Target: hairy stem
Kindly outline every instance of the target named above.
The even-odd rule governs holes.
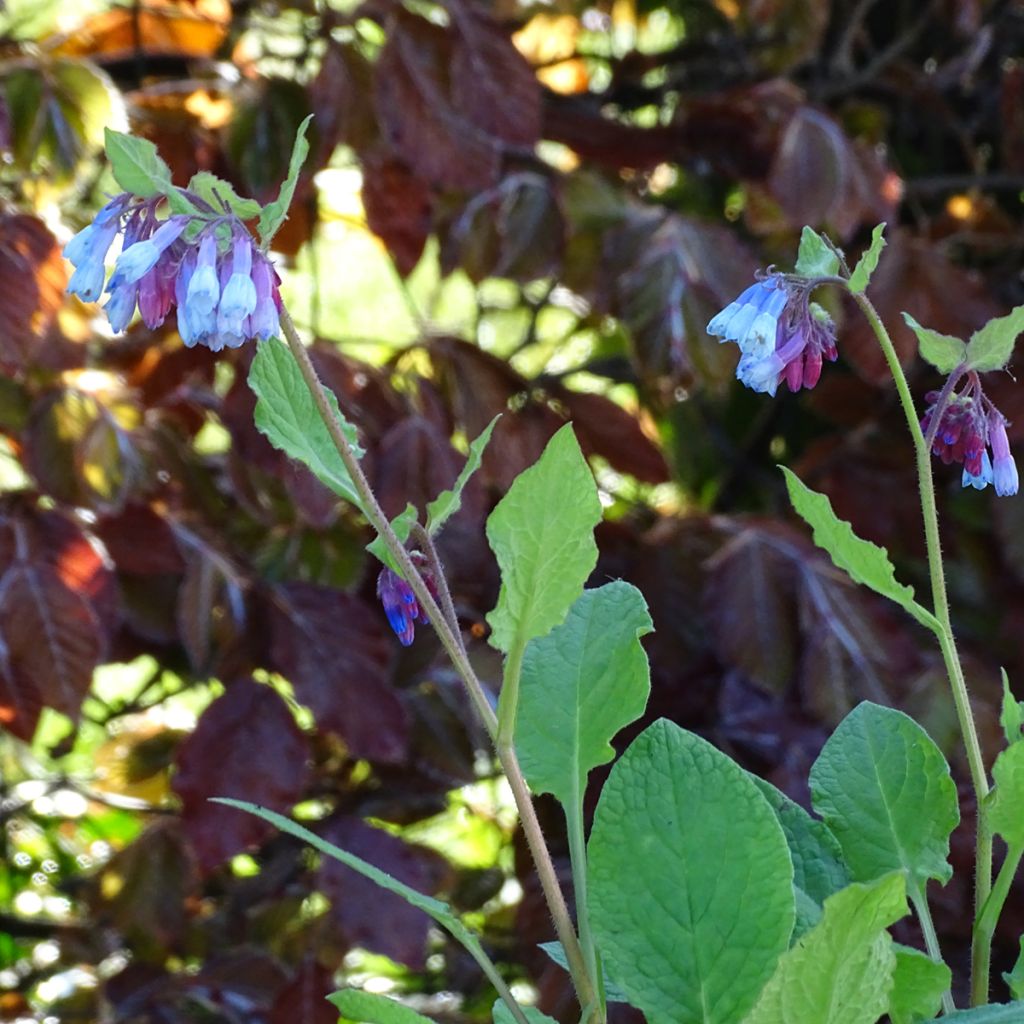
[[[419,545],[427,559],[427,563],[431,572],[449,628],[464,652],[465,646],[462,639],[457,615],[439,554],[430,533],[419,523],[413,523],[411,530],[411,535]]]
[[[873,305],[864,293],[850,293],[875,333],[892,374],[914,443],[934,614],[940,627],[937,635],[950,684],[977,804],[976,860],[975,869],[975,906],[978,911],[988,899],[992,883],[992,838],[986,819],[985,799],[990,789],[975,724],[966,683],[951,624],[942,555],[930,452],[923,435],[906,378],[889,334]],[[972,946],[971,1003],[978,1006],[987,1002],[990,970],[991,936],[986,937],[975,929]]]
[[[908,896],[914,908],[921,926],[928,954],[933,961],[939,964],[944,963],[936,932],[926,897],[923,891],[916,886],[909,886],[908,891]],[[946,989],[942,995],[942,1001],[943,1013],[947,1014],[952,1013],[955,1009],[950,990]]]
[[[387,517],[381,508],[341,427],[332,410],[323,386],[287,310],[282,307],[280,321],[286,341],[334,445],[349,474],[360,500],[362,510],[373,528],[378,532],[432,624],[454,666],[463,680],[472,702],[492,739],[497,735],[498,723],[486,694],[469,660],[461,639],[435,601],[405,547],[395,534]],[[510,784],[526,837],[559,938],[564,948],[575,988],[583,1008],[595,1005],[595,985],[587,970],[580,944],[557,879],[557,875],[514,750],[510,743],[496,745],[497,756]],[[513,1001],[509,1008],[518,1015],[519,1008]]]
[[[975,924],[975,933],[985,935],[986,941],[990,943],[1011,886],[1024,854],[1024,844],[1009,847],[989,897],[979,911]]]
[[[582,792],[573,799],[571,806],[566,807],[567,830],[569,842],[577,917],[580,940],[590,976],[595,979],[602,1021],[606,1013],[606,1000],[600,963],[590,926],[587,889],[587,861],[582,802]]]

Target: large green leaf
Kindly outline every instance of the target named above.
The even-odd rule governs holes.
[[[284,344],[273,338],[259,343],[248,376],[249,385],[258,398],[254,416],[256,426],[273,445],[304,464],[327,486],[359,508],[360,500],[350,476],[320,415],[293,356]],[[357,443],[356,428],[345,420],[332,393],[327,392],[329,404],[345,435],[358,457],[363,454]]]
[[[847,572],[853,579],[902,606],[922,624],[935,631],[939,626],[933,615],[915,601],[913,589],[896,581],[894,569],[884,549],[855,535],[849,523],[840,519],[835,515],[828,497],[810,489],[788,468],[780,467],[784,473],[790,498],[795,510],[812,527],[814,542],[827,552],[836,566]]]
[[[854,884],[825,900],[823,919],[784,954],[744,1024],[874,1024],[888,1007],[896,960],[887,927],[907,913],[904,879],[901,873],[892,873],[870,884]]]
[[[115,179],[124,190],[143,198],[166,194],[173,189],[169,167],[159,156],[155,145],[148,140],[106,128],[105,133],[105,148]]]
[[[841,847],[825,823],[815,818],[766,780],[751,776],[775,813],[786,837],[794,867],[794,883],[819,906],[827,898],[850,883],[849,872],[843,860]]]
[[[1011,357],[1017,337],[1024,329],[1024,306],[1018,306],[1005,316],[993,319],[972,335],[968,343],[966,353],[968,365],[971,369],[982,372],[999,370],[1004,368]]]
[[[739,1024],[789,943],[795,917],[792,863],[778,818],[747,774],[733,761],[704,740],[664,720],[657,721],[632,743],[610,774],[598,804],[589,845],[589,901],[594,937],[610,974],[653,1024]]]
[[[859,293],[865,291],[872,275],[878,264],[881,253],[886,244],[884,236],[885,223],[881,223],[873,229],[871,243],[858,262],[851,275],[849,282],[850,292]]]
[[[443,491],[427,505],[427,530],[432,535],[438,533],[453,514],[460,509],[463,490],[470,479],[479,467],[485,450],[495,425],[501,414],[493,418],[487,426],[470,445],[465,465],[459,474],[452,489]]]
[[[919,950],[897,945],[895,949],[896,959],[893,988],[890,996],[889,1013],[892,1024],[918,1024],[922,1021],[932,1020],[939,1013],[943,994],[949,990],[951,982],[951,970],[944,964],[938,963]]]
[[[904,312],[903,317],[906,323],[916,335],[919,345],[919,353],[921,357],[942,373],[947,374],[966,361],[967,345],[959,338],[943,334],[924,327],[909,313]]]
[[[837,838],[854,879],[868,882],[896,869],[908,872],[910,892],[923,892],[927,879],[947,881],[953,872],[948,862],[949,836],[960,819],[956,790],[943,754],[927,734],[914,720],[901,712],[865,701],[852,711],[831,736],[811,770],[810,779],[813,805]]]
[[[642,593],[628,583],[618,581],[583,593],[572,607],[565,621],[545,636],[530,642],[523,662],[515,745],[526,778],[535,793],[553,793],[566,808],[579,805],[590,769],[614,759],[611,741],[619,730],[642,715],[650,689],[648,661],[638,639],[653,628]]]
[[[596,563],[597,550],[592,531],[601,518],[601,507],[594,480],[570,425],[566,425],[553,436],[537,463],[520,474],[487,520],[487,537],[501,569],[501,588],[497,606],[487,617],[493,631],[490,643],[506,652],[544,634],[562,622]]]
[[[431,1019],[420,1014],[411,1008],[390,997],[354,988],[347,988],[329,995],[327,999],[336,1006],[343,1019],[364,1024],[433,1024]]]
[[[1024,847],[1024,743],[1015,743],[999,754],[993,767],[994,788],[989,798],[988,823],[991,829],[1002,837],[1010,847]]]
[[[263,208],[259,216],[258,227],[261,240],[264,246],[268,245],[286,218],[293,198],[299,175],[309,151],[309,144],[306,138],[306,132],[313,115],[309,114],[300,124],[296,134],[287,177],[280,187],[278,197]]]
[[[818,233],[806,225],[802,231],[795,268],[797,273],[809,277],[825,277],[835,275],[839,269],[839,259],[833,250]]]

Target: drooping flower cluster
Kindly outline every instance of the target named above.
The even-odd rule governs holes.
[[[404,579],[388,567],[384,567],[380,572],[377,583],[377,594],[382,604],[390,625],[404,647],[413,643],[416,622],[429,623],[429,619],[420,607],[412,588]],[[424,581],[432,596],[437,600],[436,584],[429,571],[425,571],[426,560],[421,552],[410,552],[410,557],[419,568]]]
[[[963,465],[962,486],[983,489],[991,483],[1000,497],[1016,494],[1019,488],[1018,471],[1009,447],[1005,418],[984,393],[977,374],[969,371],[966,375],[967,382],[963,389],[945,399],[942,392],[930,392],[925,399],[929,403],[920,425],[927,439],[932,434],[931,452],[947,464],[958,463]]]
[[[741,356],[736,372],[737,378],[752,390],[774,396],[783,379],[792,392],[814,387],[819,380],[824,358],[833,361],[837,358],[834,324],[828,316],[809,302],[809,289],[803,283],[791,281],[781,274],[769,273],[746,290],[712,319],[707,326],[708,333],[719,337],[720,342],[733,341],[739,345]]]
[[[190,196],[194,206],[208,214],[156,216],[160,199],[141,201],[124,192],[105,205],[90,224],[68,241],[63,253],[76,268],[67,290],[85,301],[97,301],[104,290],[106,256],[117,235],[123,232],[123,245],[106,286],[107,300],[104,306],[114,332],[125,331],[137,310],[148,328],[157,329],[176,306],[178,330],[186,346],[204,345],[214,351],[239,346],[251,338],[266,339],[279,333],[279,279],[270,260],[256,245],[244,225],[230,213],[218,214],[198,197]]]

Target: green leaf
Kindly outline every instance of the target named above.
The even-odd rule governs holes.
[[[802,231],[797,260],[795,267],[796,273],[810,278],[833,276],[837,274],[840,264],[838,256],[819,234],[806,225]]]
[[[539,944],[539,948],[545,952],[550,958],[568,973],[569,971],[568,961],[561,943],[556,941]],[[622,988],[609,979],[606,974],[603,979],[606,1001],[628,1004],[629,1000]]]
[[[945,964],[937,963],[921,951],[897,944],[895,948],[896,962],[893,987],[888,1010],[892,1024],[917,1024],[934,1019],[939,1013],[943,994],[949,990],[951,983],[951,971]]]
[[[546,633],[563,620],[597,561],[597,550],[592,531],[601,518],[601,507],[594,479],[569,423],[554,434],[537,463],[520,474],[489,517],[486,526],[488,540],[501,568],[501,588],[496,608],[486,616],[493,632],[489,643],[506,652]]]
[[[403,543],[408,539],[413,525],[418,521],[419,514],[417,508],[411,503],[407,503],[406,508],[397,516],[391,520],[391,526],[399,540]],[[378,535],[371,543],[367,545],[366,550],[393,571],[401,576],[402,574],[398,566],[392,557],[382,537]]]
[[[301,840],[323,853],[344,864],[384,889],[399,896],[411,905],[424,912],[445,929],[479,962],[487,960],[476,935],[469,930],[447,903],[419,892],[358,857],[328,842],[313,832],[282,815],[251,803],[231,798],[210,798],[215,802],[247,812],[268,822],[280,830]]]
[[[106,128],[105,133],[105,148],[115,178],[121,188],[142,198],[150,198],[169,193],[173,188],[169,167],[159,156],[155,145],[148,140]]]
[[[788,944],[795,918],[793,870],[784,835],[774,813],[747,774],[733,761],[704,740],[667,721],[659,719],[633,742],[612,770],[600,796],[589,844],[589,905],[596,944],[610,973],[652,1024],[736,1024],[749,1009]]]
[[[613,759],[615,753],[610,741],[625,726],[643,714],[650,688],[648,663],[639,639],[653,628],[642,593],[628,583],[619,580],[582,593],[561,625],[528,645],[522,667],[515,745],[523,771],[534,793],[551,793],[567,808],[579,806],[590,770]]]
[[[853,579],[903,607],[921,624],[938,633],[940,627],[934,616],[915,601],[913,588],[896,582],[894,569],[885,550],[877,545],[857,537],[849,523],[840,519],[835,515],[828,497],[810,489],[788,468],[780,467],[785,476],[790,498],[795,510],[812,528],[814,542],[829,554],[834,564],[848,573]]]
[[[1016,1000],[1024,999],[1024,935],[1019,940],[1020,949],[1018,957],[1011,971],[1002,973],[1002,977],[1009,988],[1012,996]]]
[[[506,1003],[499,999],[494,1003],[492,1014],[494,1024],[516,1024],[515,1018]],[[535,1007],[523,1006],[522,1010],[530,1024],[558,1024],[554,1019],[548,1016]]]
[[[1012,745],[1024,738],[1022,734],[1022,726],[1024,726],[1024,703],[1017,700],[1011,692],[1007,674],[1005,669],[1001,669],[1003,692],[1000,720],[1008,745]]]
[[[967,360],[967,345],[957,337],[943,334],[922,326],[909,313],[903,312],[903,317],[907,325],[917,335],[920,356],[943,374],[949,374]]]
[[[865,291],[872,275],[878,264],[881,253],[886,244],[884,237],[885,225],[884,221],[873,229],[871,243],[858,262],[849,280],[849,288],[851,292],[860,293]]]
[[[971,1009],[958,1011],[941,1018],[943,1024],[1020,1024],[1024,1019],[1024,1001],[1016,1002],[1008,1004],[992,1004]]]
[[[264,206],[259,218],[258,227],[262,244],[266,247],[287,217],[288,211],[293,198],[299,174],[309,151],[309,144],[306,138],[306,132],[313,115],[304,118],[297,131],[287,177],[280,187],[278,198]]]
[[[471,443],[466,462],[452,489],[443,491],[427,505],[427,531],[432,536],[439,532],[448,520],[461,506],[462,493],[469,480],[479,467],[485,450],[495,425],[501,414],[494,418],[475,440]]]
[[[274,446],[306,465],[328,488],[360,508],[360,500],[353,483],[320,415],[293,356],[284,344],[273,338],[259,343],[248,377],[249,385],[258,398],[254,416],[256,426]],[[361,457],[363,451],[358,447],[356,428],[341,415],[335,396],[327,391],[328,401],[357,457]]]
[[[752,779],[775,812],[786,838],[794,867],[794,883],[819,906],[832,894],[848,885],[850,881],[849,873],[843,859],[840,845],[825,823],[812,817],[809,813],[767,781],[752,775]]]
[[[994,788],[989,798],[988,823],[992,830],[1001,836],[1011,848],[1024,846],[1024,743],[1015,743],[999,754],[993,767]]]
[[[336,1006],[343,1019],[364,1024],[433,1024],[431,1019],[420,1014],[409,1007],[389,997],[354,988],[347,988],[328,995],[327,1000]]]
[[[852,875],[857,881],[870,881],[897,869],[908,872],[908,889],[922,892],[928,878],[947,882],[953,872],[948,862],[949,836],[959,820],[957,793],[946,762],[939,748],[916,722],[904,713],[864,701],[845,718],[825,745],[810,774],[812,803],[838,840]]]
[[[239,197],[230,183],[207,171],[202,171],[192,176],[187,189],[207,202],[218,214],[224,212],[224,203],[240,220],[249,220],[259,215],[261,208],[259,203],[252,199]]]
[[[885,928],[907,914],[904,879],[901,873],[892,873],[870,884],[853,884],[826,900],[822,920],[785,953],[744,1024],[874,1024],[887,1009],[896,961],[891,938]]]
[[[822,907],[802,889],[798,885],[794,885],[795,909],[796,913],[793,933],[790,940],[791,944],[795,942],[819,923],[822,916]]]
[[[973,334],[967,346],[967,360],[969,368],[981,372],[1000,370],[1006,366],[1012,354],[1017,337],[1024,329],[1024,306],[1018,306],[1005,316],[992,319],[983,327]]]

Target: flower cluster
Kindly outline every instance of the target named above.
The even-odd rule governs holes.
[[[991,483],[1000,497],[1017,494],[1019,486],[1018,471],[1009,447],[1005,418],[983,392],[977,374],[972,372],[966,375],[967,383],[961,391],[947,396],[942,392],[930,392],[925,398],[929,404],[920,425],[926,437],[931,437],[931,452],[947,464],[956,463],[963,465],[962,486],[983,489]]]
[[[429,623],[429,619],[420,607],[412,588],[403,578],[386,566],[380,573],[377,582],[377,594],[382,604],[390,625],[404,647],[413,643],[416,622]],[[436,602],[437,598],[436,583],[428,571],[424,571],[426,559],[420,552],[411,552],[410,556],[419,568],[425,584]]]
[[[254,243],[244,224],[230,214],[174,215],[161,220],[156,213],[160,199],[139,201],[127,192],[109,201],[89,224],[66,244],[64,254],[76,268],[67,289],[85,301],[97,301],[104,290],[106,256],[117,235],[123,233],[123,245],[106,286],[107,301],[104,307],[114,332],[125,331],[137,310],[150,330],[161,326],[172,309],[177,309],[177,328],[186,347],[202,344],[214,351],[239,346],[250,338],[266,339],[279,333],[279,279],[269,259]],[[208,205],[192,195],[193,206],[201,210]]]
[[[802,283],[794,283],[781,274],[769,273],[745,291],[712,319],[707,327],[707,333],[738,344],[741,356],[736,372],[736,377],[750,389],[774,396],[779,384],[784,380],[791,391],[814,387],[819,380],[824,358],[833,361],[837,358],[834,325],[829,317],[810,303],[808,288]]]

